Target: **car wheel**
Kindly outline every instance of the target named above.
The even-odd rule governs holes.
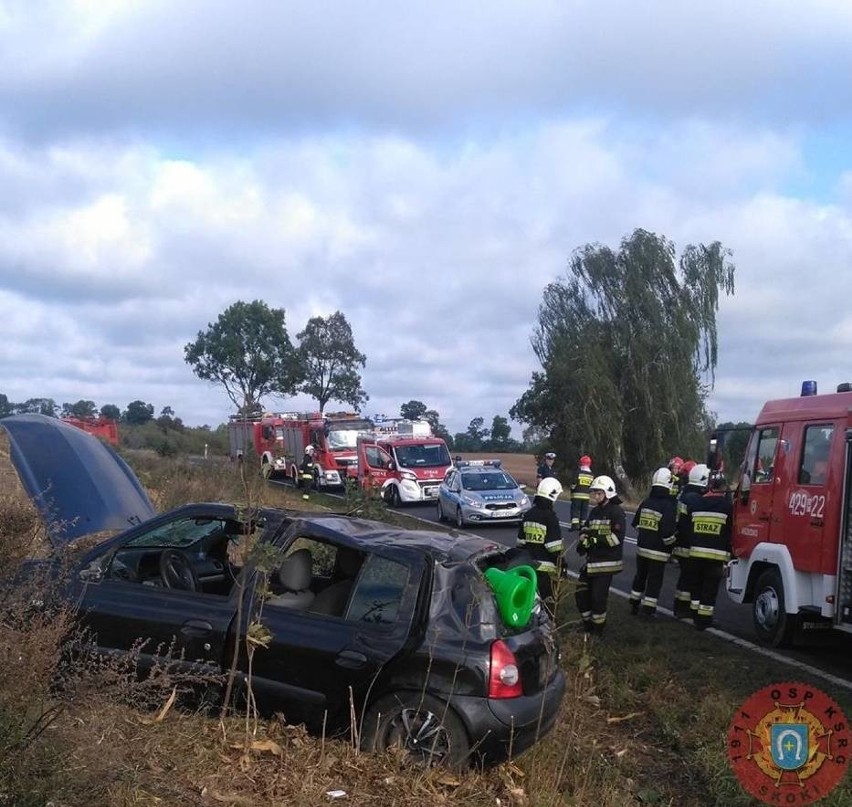
[[[404,749],[418,767],[441,767],[456,768],[468,763],[471,749],[467,733],[459,717],[449,705],[428,694],[401,692],[381,698],[367,710],[362,735],[362,743],[366,750],[382,752],[394,747]]]
[[[781,647],[791,644],[795,619],[786,612],[783,585],[780,573],[774,568],[764,572],[758,579],[753,602],[753,623],[757,639],[760,644],[773,647]]]
[[[439,522],[444,522],[446,519],[442,506],[440,499],[439,499],[436,506],[437,508],[437,518]]]
[[[389,485],[388,487],[387,500],[390,507],[398,508],[402,504],[397,485]]]
[[[456,524],[458,528],[464,528],[465,522],[462,511],[460,505],[456,510]]]

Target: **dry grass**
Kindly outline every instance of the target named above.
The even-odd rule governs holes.
[[[126,668],[82,669],[75,685],[56,691],[51,679],[72,614],[32,615],[30,591],[17,590],[17,600],[4,599],[0,615],[0,805],[72,807],[151,805],[260,805],[303,807],[335,803],[376,807],[412,807],[462,804],[471,807],[566,807],[570,805],[690,807],[748,805],[725,762],[724,733],[736,704],[780,672],[741,651],[664,619],[653,625],[637,625],[619,599],[610,603],[608,635],[592,643],[576,630],[576,616],[569,592],[560,606],[564,668],[569,686],[555,730],[519,759],[484,772],[414,771],[396,754],[365,754],[345,741],[316,738],[278,718],[260,721],[251,733],[240,715],[223,720],[181,708],[173,696],[175,680],[166,673],[140,684]],[[242,488],[232,467],[199,468],[178,462],[130,457],[160,506],[177,499],[239,499]],[[33,531],[32,513],[12,494],[0,515],[11,526],[1,532],[3,553],[15,547],[14,530]],[[262,503],[303,508],[341,507],[315,494],[308,503],[290,489],[257,487]],[[851,803],[852,792],[848,786],[825,802],[828,806]],[[530,457],[511,455],[517,462],[533,464]],[[836,693],[831,693],[847,711],[851,707]],[[328,794],[335,790],[346,794],[338,799]]]
[[[504,469],[509,473],[519,482],[528,486],[534,486],[536,482],[536,473],[538,464],[534,455],[530,454],[508,453],[474,453],[466,452],[459,455],[462,459],[469,460],[500,459]]]

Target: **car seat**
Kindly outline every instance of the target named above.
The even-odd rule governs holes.
[[[283,589],[282,593],[269,598],[268,602],[274,605],[299,610],[305,610],[311,605],[315,598],[314,592],[310,590],[310,586],[312,578],[312,557],[310,552],[306,547],[289,554],[278,568],[278,580]]]
[[[340,579],[332,583],[317,594],[309,609],[313,612],[337,616],[342,616],[347,602],[362,562],[361,552],[348,547],[339,547],[335,559],[336,574]]]

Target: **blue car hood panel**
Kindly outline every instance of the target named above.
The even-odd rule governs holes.
[[[50,540],[56,545],[62,545],[88,534],[109,530],[120,530],[153,517],[155,510],[145,490],[131,469],[112,449],[90,434],[57,419],[41,415],[16,415],[0,420],[9,437],[12,461],[26,491],[41,514]]]

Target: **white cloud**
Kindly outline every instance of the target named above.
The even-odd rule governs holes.
[[[371,411],[394,412],[411,397],[437,408],[454,432],[475,416],[506,415],[537,368],[529,343],[543,287],[563,273],[573,248],[592,241],[614,245],[637,226],[663,233],[679,245],[719,239],[735,253],[738,292],[720,304],[720,360],[712,405],[723,419],[749,419],[767,394],[796,394],[801,378],[818,377],[824,389],[842,381],[852,327],[844,305],[851,291],[852,183],[844,154],[811,148],[822,124],[848,126],[851,8],[842,2],[737,4],[724,0],[697,13],[688,4],[557,2],[476,4],[363,2],[286,4],[203,2],[0,2],[0,287],[3,392],[15,401],[38,396],[124,405],[137,398],[172,407],[189,423],[223,421],[229,408],[222,392],[196,379],[183,361],[183,346],[233,301],[259,298],[286,310],[291,336],[312,316],[343,310],[368,361],[364,376]],[[816,178],[827,179],[822,196],[797,193]]]

